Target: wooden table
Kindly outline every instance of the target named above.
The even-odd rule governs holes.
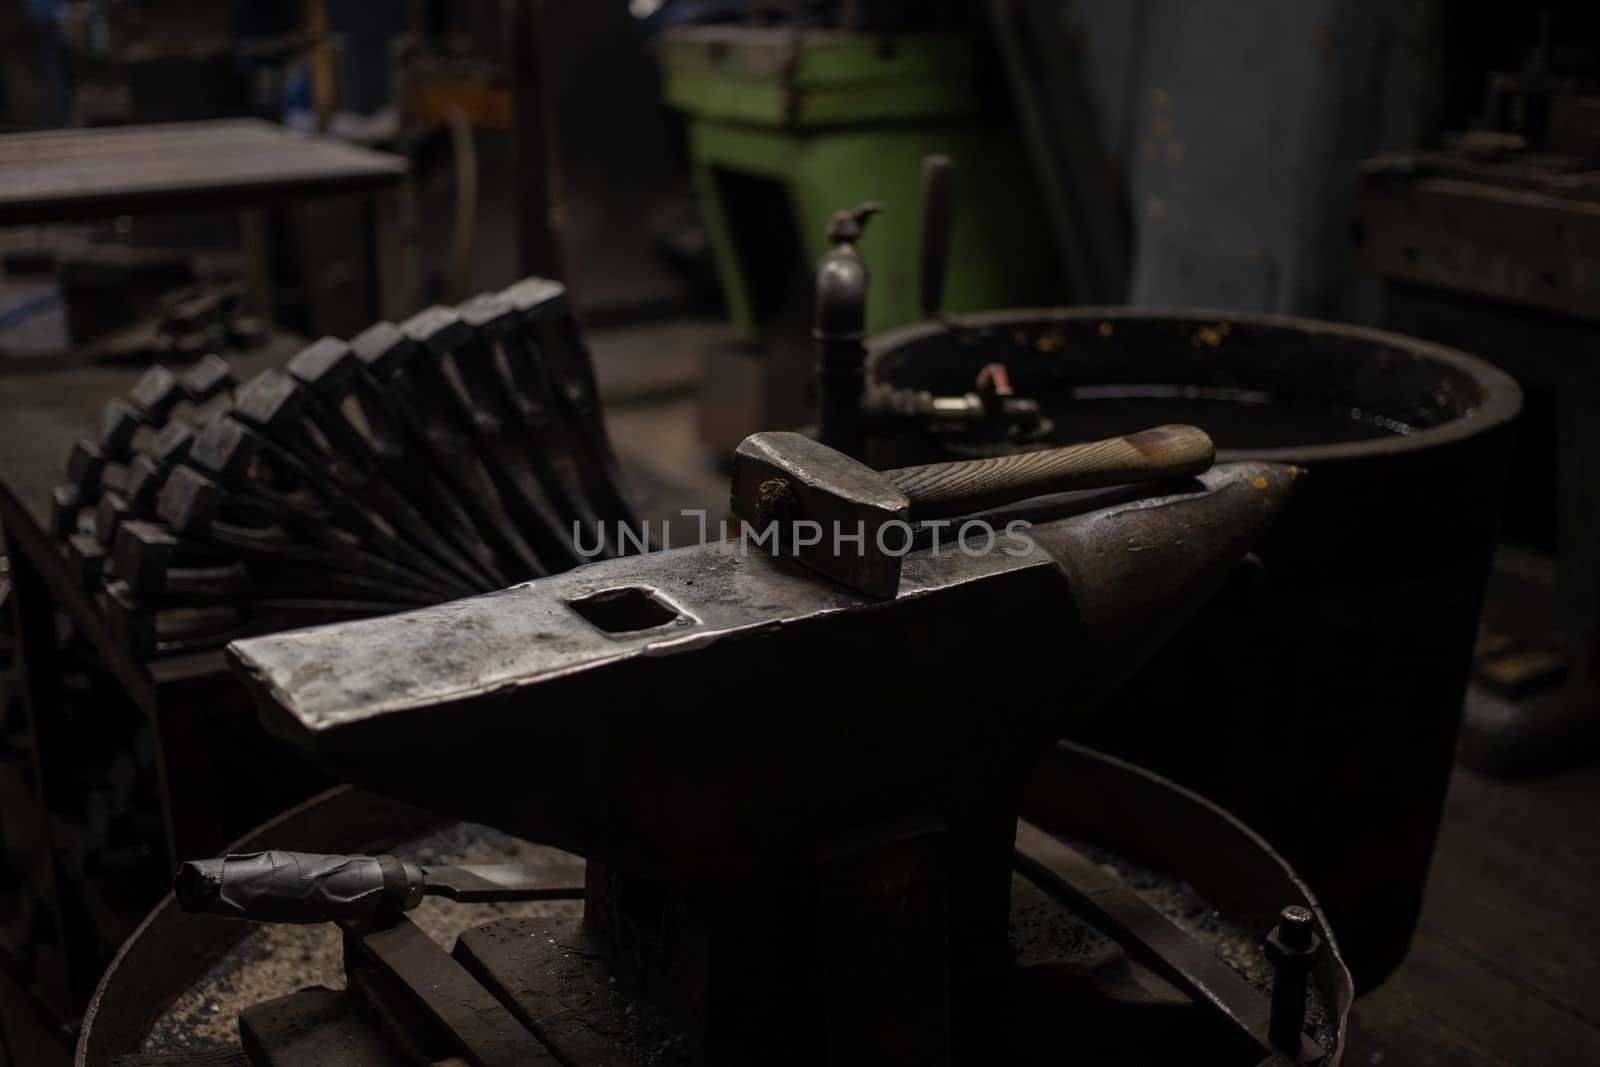
[[[209,209],[239,209],[254,307],[265,314],[270,304],[270,280],[266,265],[267,228],[263,209],[275,203],[334,194],[360,194],[369,238],[367,254],[372,308],[368,321],[383,317],[381,265],[394,238],[384,232],[387,215],[380,199],[398,188],[409,168],[406,159],[324,137],[304,135],[256,118],[44,131],[0,136],[0,226],[91,220],[122,215],[169,213]]]

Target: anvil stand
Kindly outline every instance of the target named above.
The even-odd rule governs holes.
[[[407,919],[345,926],[349,995],[311,989],[246,1009],[239,1023],[245,1047],[254,1064],[381,1065],[465,1057],[471,1063],[536,1065],[575,1062],[602,1067],[716,1062],[683,1030],[684,993],[706,974],[705,942],[650,885],[594,872],[586,918],[506,918],[466,931],[450,956]],[[1083,855],[1028,822],[1016,832],[1017,865],[1029,880],[1116,938],[1122,946],[1072,959],[1007,961],[990,999],[1002,1008],[965,1063],[1121,1062],[1293,1063],[1264,1048],[1277,1011],[1215,958]],[[791,937],[796,969],[824,985],[798,991],[807,1007],[770,1029],[741,1025],[748,1048],[721,1062],[949,1063],[944,979],[948,945],[941,914],[917,905],[940,898],[939,834],[926,823],[907,822],[832,842],[817,851],[814,906],[822,923],[813,938]],[[1137,768],[1075,746],[1061,745],[1048,754],[1029,784],[1023,809],[1041,825],[1126,844],[1140,859],[1177,868],[1229,916],[1265,914],[1280,901],[1297,901],[1306,917],[1320,914],[1314,899],[1267,845],[1218,808]],[[1327,1014],[1319,1031],[1341,1045],[1351,986],[1331,934],[1309,980]],[[161,978],[111,969],[85,1047],[99,1050],[137,999],[124,984]],[[773,1018],[763,1003],[795,992],[764,983],[779,963],[739,977],[763,983],[742,1000]],[[760,928],[799,924],[789,914],[741,916]],[[1323,1059],[1308,1041],[1302,1063]],[[807,1038],[820,1025],[822,1042]]]
[[[1013,960],[1007,934],[1015,818],[997,810],[958,824],[934,818],[888,822],[822,842],[812,861],[749,891],[719,895],[715,903],[590,864],[586,898],[587,928],[599,935],[619,981],[632,987],[667,991],[673,1014],[702,1021],[705,1064],[756,1062],[805,1064],[980,1063],[989,1061],[1004,1025],[1004,997]]]

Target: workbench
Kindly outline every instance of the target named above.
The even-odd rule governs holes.
[[[1530,411],[1550,410],[1554,440],[1541,440],[1539,424],[1525,419],[1515,477],[1507,490],[1507,532],[1513,540],[1549,538],[1552,526],[1555,553],[1550,626],[1565,638],[1572,660],[1565,691],[1546,694],[1544,704],[1570,708],[1548,724],[1557,733],[1594,714],[1589,678],[1600,651],[1600,548],[1593,533],[1600,524],[1600,496],[1592,471],[1600,450],[1600,365],[1593,359],[1600,331],[1600,171],[1578,157],[1528,151],[1484,153],[1457,149],[1374,158],[1366,163],[1352,237],[1358,257],[1383,279],[1384,327],[1462,349],[1493,362],[1517,378],[1529,395]],[[1480,737],[1470,706],[1464,740],[1467,757],[1479,768],[1528,769],[1491,733]],[[1511,723],[1538,701],[1512,701],[1480,690],[1474,699],[1496,705],[1488,722]],[[1564,744],[1554,732],[1543,747],[1559,751]]]
[[[392,260],[397,241],[387,222],[390,213],[382,201],[399,187],[409,168],[405,159],[324,137],[304,135],[256,118],[43,131],[0,136],[0,227],[218,209],[238,210],[253,304],[258,313],[267,313],[271,299],[266,209],[274,204],[344,194],[358,196],[367,232],[368,321],[382,317],[383,263]]]

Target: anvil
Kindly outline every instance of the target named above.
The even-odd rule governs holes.
[[[1223,583],[1283,506],[1298,472],[1283,465],[1229,464],[1164,486],[1095,491],[1035,502],[1026,534],[919,547],[904,560],[898,594],[887,600],[859,593],[734,540],[598,563],[495,593],[378,619],[248,639],[229,646],[231,662],[259,701],[267,728],[309,751],[314,761],[357,785],[585,855],[595,867],[657,889],[650,915],[690,916],[711,983],[692,999],[707,1021],[706,1060],[732,1063],[761,1049],[762,1062],[785,1062],[759,1034],[808,1034],[804,991],[814,978],[818,856],[876,826],[936,825],[941,843],[940,906],[948,916],[956,1047],[970,1049],[1006,956],[1010,857],[1021,790],[1037,757],[1076,725]],[[794,1063],[817,1052],[798,1036]]]

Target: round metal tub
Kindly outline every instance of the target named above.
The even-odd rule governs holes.
[[[919,325],[879,337],[870,345],[870,380],[945,394],[969,392],[982,365],[1002,361],[1018,394],[1039,398],[1058,442],[1083,440],[1166,422],[1191,422],[1211,432],[1222,460],[1255,459],[1297,464],[1309,471],[1291,507],[1258,552],[1260,565],[1216,601],[1141,673],[1083,739],[1187,784],[1240,817],[1277,846],[1320,896],[1340,936],[1359,989],[1372,987],[1404,957],[1415,922],[1450,771],[1520,392],[1510,376],[1462,352],[1379,331],[1269,315],[1219,312],[1082,308],[998,312]],[[903,446],[891,461],[911,460]]]
[[[1325,1025],[1323,1067],[1337,1067],[1343,1061],[1353,989],[1336,936],[1315,895],[1268,843],[1219,806],[1150,772],[1082,746],[1062,743],[1041,754],[1022,799],[1022,815],[1040,828],[1149,867],[1204,898],[1209,913],[1234,928],[1260,933],[1270,928],[1281,907],[1296,903],[1312,909],[1326,946],[1310,976]],[[103,977],[83,1021],[75,1062],[78,1067],[108,1067],[141,1050],[154,1022],[250,936],[256,924],[184,913],[169,893],[133,933]],[[356,853],[387,850],[422,833],[436,830],[445,820],[346,786],[318,796],[268,823],[234,845],[230,851],[289,848]],[[1056,1004],[1052,1013],[1025,1020],[1022,1029],[1070,1052],[1082,1036],[1062,1026],[1060,1011],[1070,1006]],[[1254,1063],[1229,1042],[1227,1059],[1197,1047],[1192,1061]],[[272,996],[314,980],[309,971]],[[1142,1035],[1132,1033],[1128,1047],[1136,1048]],[[1258,951],[1254,939],[1245,951]]]

